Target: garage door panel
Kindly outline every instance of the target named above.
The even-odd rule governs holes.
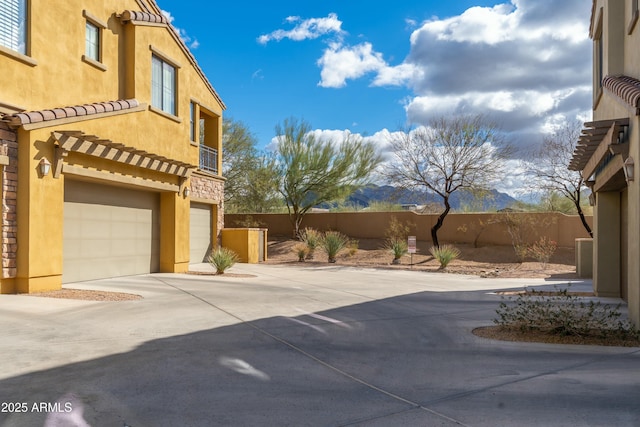
[[[63,282],[86,280],[154,272],[159,270],[159,194],[85,182],[67,180],[65,184],[64,227],[64,253]]]
[[[213,208],[211,205],[192,203],[190,210],[190,263],[200,263],[205,261],[212,248],[213,222]]]

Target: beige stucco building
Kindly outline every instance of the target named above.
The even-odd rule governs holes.
[[[593,0],[590,30],[594,48],[593,73],[593,122],[586,123],[569,169],[580,170],[592,189],[591,201],[594,205],[594,289],[598,296],[621,297],[628,302],[630,318],[636,325],[640,327],[640,184],[636,164],[640,159],[640,31],[638,0]]]
[[[186,272],[189,263],[200,262],[216,242],[222,225],[224,180],[221,175],[221,140],[223,103],[195,59],[153,0],[66,0],[58,3],[45,0],[6,0],[0,12],[0,66],[4,83],[0,87],[0,172],[2,191],[2,271],[0,291],[4,293],[56,289],[66,282],[153,272]]]

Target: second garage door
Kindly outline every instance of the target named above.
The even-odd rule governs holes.
[[[212,248],[212,206],[204,204],[192,203],[190,210],[190,263],[192,264],[205,262]]]
[[[63,283],[70,282],[148,273],[159,271],[159,227],[160,221],[159,194],[66,179],[65,183],[64,214]]]

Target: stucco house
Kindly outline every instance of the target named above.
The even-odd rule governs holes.
[[[154,272],[185,272],[190,263],[201,262],[209,249],[215,246],[222,226],[224,181],[221,175],[221,142],[223,103],[183,41],[153,0],[66,0],[58,3],[45,0],[4,0],[0,9],[0,66],[3,82],[0,86],[0,171],[2,194],[2,273],[0,285],[1,293],[28,292],[57,289],[67,282]]]
[[[590,35],[593,41],[593,122],[586,123],[571,162],[570,169],[580,171],[592,190],[591,200],[594,205],[594,256],[593,275],[594,289],[597,295],[608,297],[620,297],[628,302],[630,318],[636,326],[640,326],[640,185],[636,163],[640,158],[640,29],[638,0],[594,0],[592,7]]]

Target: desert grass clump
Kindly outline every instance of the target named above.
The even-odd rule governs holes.
[[[458,258],[461,254],[460,250],[451,245],[445,244],[438,247],[434,246],[430,247],[430,252],[434,258],[438,260],[440,264],[440,269],[446,268],[450,262]]]
[[[309,252],[309,248],[308,247],[305,243],[301,242],[298,242],[293,248],[294,254],[295,252],[298,257],[298,261],[300,262],[304,262]]]
[[[224,274],[225,270],[231,267],[237,262],[239,261],[238,255],[233,251],[227,248],[219,247],[212,252],[209,256],[208,261],[216,270],[216,274]]]
[[[386,249],[392,252],[394,257],[391,264],[399,264],[402,257],[408,253],[408,242],[402,239],[392,238],[387,238],[385,245],[385,249]]]
[[[327,255],[329,263],[335,263],[338,253],[342,251],[347,246],[349,242],[349,238],[345,235],[337,231],[328,231],[323,234],[320,242],[320,246],[324,251]]]
[[[307,252],[306,259],[313,259],[315,251],[319,246],[321,242],[322,237],[322,233],[312,228],[307,227],[302,231],[301,236],[301,240],[307,247]]]
[[[358,252],[359,248],[359,244],[358,240],[352,239],[348,242],[347,249],[347,253],[349,257],[353,257]]]

